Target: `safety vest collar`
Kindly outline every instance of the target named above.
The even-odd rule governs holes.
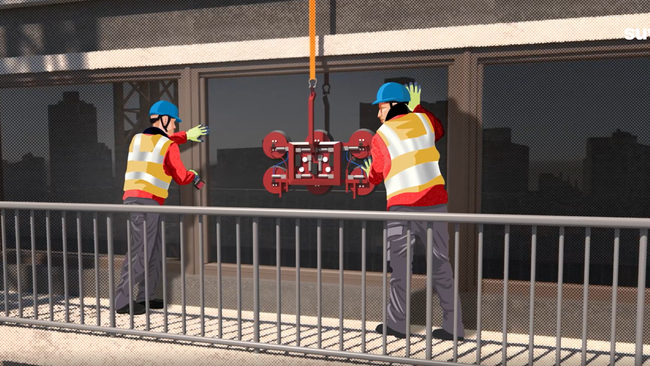
[[[142,139],[145,134],[138,134],[134,136],[133,143],[132,151],[128,155],[128,161],[135,161],[152,163],[159,164],[163,164],[164,160],[164,154],[162,154],[164,148],[169,140],[166,136],[162,136],[159,139],[151,152],[147,151],[141,151],[141,145]]]
[[[149,127],[143,131],[143,134],[154,135],[162,135],[166,137],[167,138],[169,138],[169,136],[162,130],[156,127]]]

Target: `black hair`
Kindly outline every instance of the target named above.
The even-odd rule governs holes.
[[[400,115],[407,114],[411,112],[409,108],[408,107],[407,103],[403,102],[388,102],[391,103],[397,103],[392,106],[387,114],[386,119],[384,120],[388,121],[394,117]]]
[[[160,121],[164,129],[166,130],[171,122],[172,117],[165,115],[159,115],[158,117],[154,118],[155,117],[150,117],[150,123],[153,124],[159,121]],[[163,122],[162,117],[166,117],[164,116],[168,117],[168,120],[166,124]]]

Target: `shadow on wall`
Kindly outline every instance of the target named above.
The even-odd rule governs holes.
[[[78,17],[78,13],[69,12],[70,16],[52,18],[48,9],[60,6],[58,5],[34,8],[5,10],[6,16],[0,18],[0,27],[4,32],[4,39],[0,39],[0,56],[4,59],[0,60],[0,74],[40,72],[44,70],[52,70],[70,68],[83,68],[87,66],[86,58],[82,55],[73,53],[85,52],[97,49],[99,44],[98,40],[97,19],[85,17]],[[46,58],[36,57],[17,60],[14,57],[29,56],[40,56],[42,55],[53,55]],[[12,13],[30,11],[27,19],[23,16],[12,16]],[[70,8],[76,4],[64,4]]]
[[[59,4],[34,7],[6,9],[2,11],[0,18],[0,59],[0,74],[38,72],[69,68],[84,69],[87,65],[87,60],[81,53],[104,49],[125,48],[111,38],[112,34],[102,32],[99,28],[100,20],[122,21],[119,17],[135,17],[153,13],[167,13],[199,10],[204,8],[243,7],[256,4],[281,2],[287,0],[257,0],[179,1],[159,0],[153,9],[149,1],[131,2],[129,7],[115,7],[112,1],[101,1]],[[135,31],[140,27],[148,28],[144,21],[139,25],[137,21],[129,26]],[[46,58],[30,58],[17,61],[15,57],[52,55]],[[82,7],[84,11],[80,14]]]
[[[481,123],[475,115],[465,110],[462,104],[454,98],[449,98],[447,106],[447,128],[445,132],[446,140],[447,167],[446,188],[449,193],[448,212],[471,213],[480,212],[480,192],[469,185],[476,185],[480,188],[480,182],[476,182],[473,176],[474,170],[477,172],[476,179],[480,179],[480,157],[477,153],[481,148]],[[458,274],[459,292],[466,294],[462,304],[463,314],[463,321],[466,328],[473,329],[476,325],[476,295],[471,295],[476,293],[478,281],[474,270],[467,270],[477,267],[477,252],[478,246],[477,237],[478,227],[474,224],[459,224],[459,253],[455,253],[454,223],[450,223],[448,227],[449,233],[449,259],[453,272],[456,254],[460,257],[458,263],[467,263],[458,267]],[[479,196],[469,197],[462,202],[453,201],[455,197],[473,193]],[[468,89],[466,98],[470,98]],[[455,86],[449,85],[450,89]]]

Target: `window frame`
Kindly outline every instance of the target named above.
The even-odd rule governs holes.
[[[448,164],[447,182],[451,182],[449,192],[450,199],[449,212],[480,213],[481,191],[481,144],[482,75],[484,65],[614,58],[646,57],[650,56],[650,43],[641,41],[622,41],[595,41],[552,44],[524,45],[422,52],[369,54],[349,56],[326,56],[317,59],[317,73],[329,72],[362,71],[402,68],[448,67],[448,100],[454,100],[456,105],[448,111],[448,162],[464,160],[463,164]],[[183,119],[189,122],[187,128],[200,124],[207,124],[207,78],[295,74],[304,73],[307,82],[308,69],[307,59],[282,59],[218,64],[142,68],[119,70],[94,70],[11,75],[0,75],[0,88],[32,87],[120,82],[136,80],[178,80],[179,106]],[[474,291],[477,285],[477,268],[478,230],[476,226],[460,225],[459,238],[463,245],[459,250],[464,259],[459,269],[465,275],[460,280],[460,291]],[[183,236],[186,244],[186,270],[188,274],[199,274],[199,218],[183,221],[187,229]],[[183,150],[183,160],[207,172],[208,140]],[[181,205],[194,205],[207,206],[209,191],[181,187]],[[208,274],[213,271],[212,264],[204,263]],[[203,238],[207,238],[207,227],[203,225]],[[450,244],[450,260],[456,259]],[[177,265],[178,260],[167,259]],[[449,228],[454,232],[453,223]]]

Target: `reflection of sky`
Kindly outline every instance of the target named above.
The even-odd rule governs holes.
[[[270,132],[277,129],[285,131],[293,141],[304,141],[308,133],[308,75],[301,74],[296,75],[209,79],[209,123],[211,127],[211,160],[215,162],[217,149],[223,149],[241,147],[259,147],[264,137]],[[377,90],[383,83],[385,78],[404,77],[411,77],[422,84],[422,100],[430,102],[447,99],[447,73],[445,68],[336,73],[330,75],[330,93],[328,97],[330,106],[330,132],[336,140],[348,141],[351,134],[359,128],[360,103],[372,103],[375,99]],[[318,82],[315,106],[315,129],[324,128],[323,75],[317,75]]]
[[[576,160],[585,157],[587,137],[608,137],[617,129],[637,135],[639,143],[650,144],[650,57],[630,60],[609,60],[582,62],[567,62],[486,66],[484,73],[483,127],[513,127],[513,142],[530,146],[530,160]]]

